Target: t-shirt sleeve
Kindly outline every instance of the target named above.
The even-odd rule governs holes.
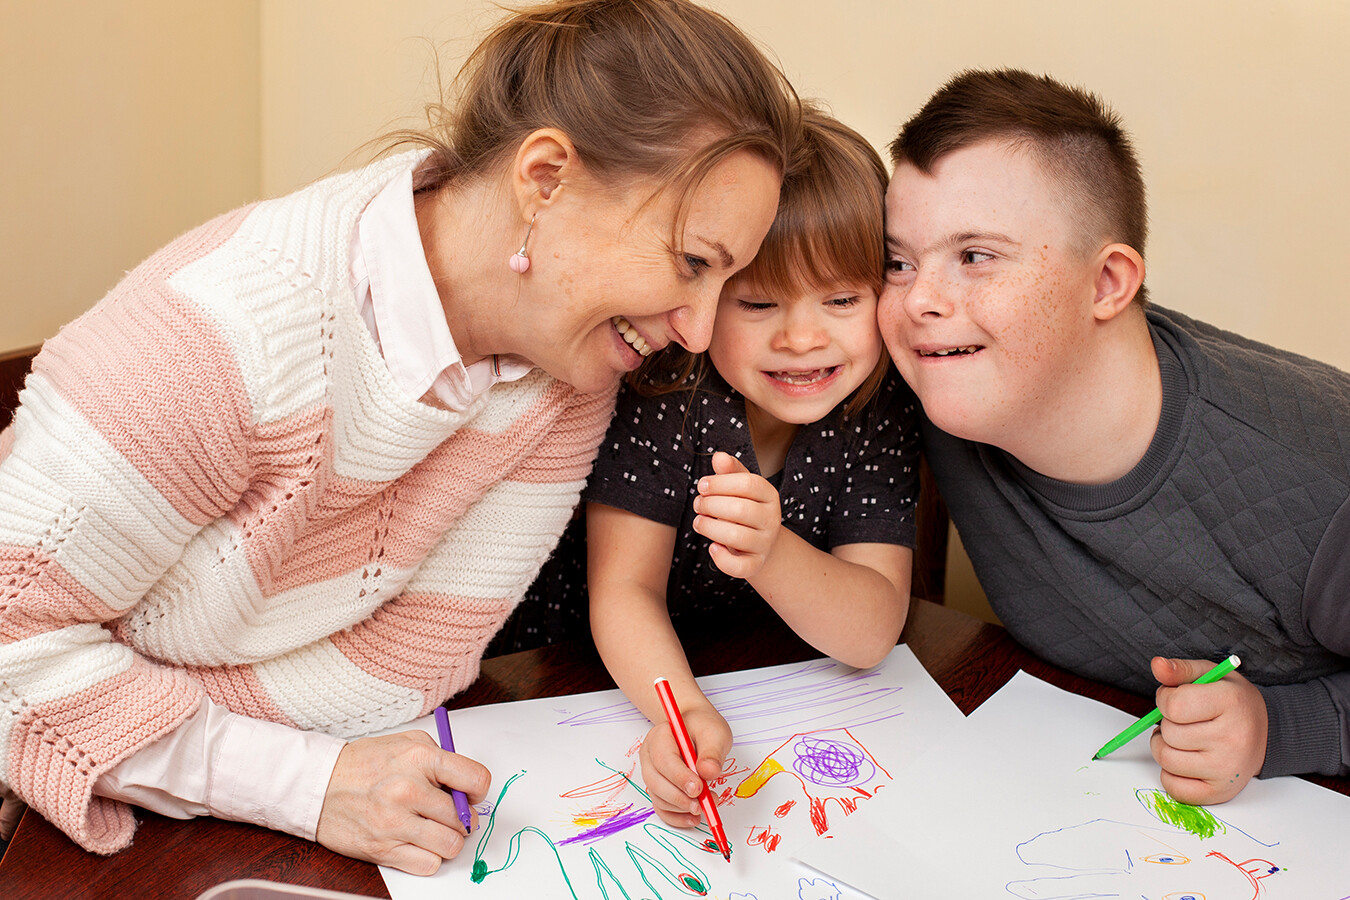
[[[690,502],[689,491],[692,469],[692,452],[683,432],[688,407],[683,393],[667,394],[650,398],[641,396],[625,383],[618,397],[614,416],[598,453],[593,472],[581,499],[615,507],[656,522],[678,527],[685,506]]]
[[[842,481],[833,501],[828,540],[831,547],[854,543],[886,543],[914,547],[916,537],[915,512],[918,488],[919,445],[916,398],[904,381],[892,370],[883,384],[873,405],[855,419],[846,420],[840,427],[846,444]]]

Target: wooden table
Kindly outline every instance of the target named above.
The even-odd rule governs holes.
[[[107,859],[84,852],[40,816],[27,812],[0,866],[0,896],[6,900],[98,898],[193,898],[224,880],[258,878],[385,898],[389,896],[376,866],[339,856],[316,844],[253,826],[204,818],[184,822],[143,812],[132,847]],[[970,713],[1021,669],[1058,686],[1140,715],[1152,708],[1153,701],[1065,673],[1032,656],[999,627],[927,601],[914,600],[902,638],[963,713]],[[592,648],[561,645],[484,660],[481,679],[448,705],[455,708],[607,689],[614,687]],[[820,655],[778,622],[749,634],[725,633],[689,654],[695,674],[701,675],[806,660]],[[1309,780],[1350,795],[1350,778],[1315,778]]]

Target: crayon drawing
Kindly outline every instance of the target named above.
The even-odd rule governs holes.
[[[1092,758],[1101,743],[1135,720],[1127,714],[1020,672],[911,766],[891,770],[895,777],[854,815],[830,824],[834,839],[803,846],[799,859],[819,871],[878,897],[896,896],[896,871],[905,871],[905,897],[1009,897],[1024,900],[1340,900],[1350,893],[1350,873],[1340,846],[1350,830],[1350,799],[1294,777],[1253,779],[1235,799],[1206,809],[1178,802],[1160,789],[1159,768],[1143,735],[1101,761]]]
[[[744,900],[857,900],[862,896],[835,879],[806,869],[790,857],[802,843],[831,839],[836,821],[863,814],[871,797],[891,781],[891,773],[962,718],[906,647],[898,647],[881,666],[862,672],[825,660],[703,678],[699,682],[731,723],[736,740],[721,776],[710,784],[733,848],[730,864],[718,852],[706,824],[690,829],[669,827],[656,815],[643,783],[639,760],[641,740],[652,726],[617,691],[537,700],[452,712],[457,747],[488,765],[495,779],[488,801],[478,804],[479,826],[460,855],[426,879],[381,869],[394,900],[452,896],[481,898],[558,897],[579,900],[673,900],[697,897]]]
[[[782,820],[801,800],[817,837],[829,831],[829,818],[831,809],[846,816],[855,813],[860,802],[872,798],[878,790],[891,780],[890,774],[846,728],[794,735],[770,753],[735,789],[733,796],[741,800],[755,797],[772,780],[781,775],[780,781],[790,781],[801,795],[773,805],[774,816]],[[776,844],[765,848],[771,852]]]
[[[1219,818],[1212,810],[1180,803],[1159,789],[1140,789],[1133,792],[1142,810],[1148,814],[1129,821],[1101,819],[1038,834],[1016,846],[1017,858],[1039,875],[1008,882],[1007,893],[1028,900],[1093,898],[1118,896],[1148,900],[1219,900],[1255,900],[1278,897],[1280,867],[1268,857],[1277,856],[1276,844],[1262,842]]]

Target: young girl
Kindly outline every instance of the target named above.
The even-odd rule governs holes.
[[[695,683],[675,627],[693,616],[744,614],[745,605],[765,603],[818,650],[854,667],[874,666],[895,646],[908,609],[918,454],[914,397],[891,369],[876,323],[876,304],[883,274],[882,205],[887,178],[881,160],[860,136],[826,115],[807,112],[805,150],[784,182],[778,215],[755,260],[722,288],[710,349],[697,356],[663,354],[638,373],[639,391],[624,389],[586,493],[590,613],[594,641],[617,684],[654,725],[642,747],[643,775],[657,811],[670,825],[696,824],[703,781],[720,775],[732,741],[731,728]],[[697,775],[683,763],[652,685],[657,675],[669,680],[698,752]]]

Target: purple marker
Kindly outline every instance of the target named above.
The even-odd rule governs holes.
[[[434,716],[442,749],[449,752],[456,752],[451,732],[447,710],[443,707],[437,706],[434,711]],[[461,790],[451,788],[451,795],[459,818],[463,824],[467,833],[472,831],[472,814],[466,794]]]

